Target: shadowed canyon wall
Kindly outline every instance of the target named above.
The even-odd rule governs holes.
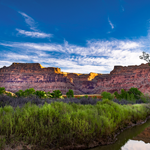
[[[60,90],[64,96],[68,90],[71,89],[73,90],[75,95],[80,94],[99,94],[105,91],[112,93],[116,91],[120,94],[121,89],[128,90],[132,87],[138,88],[141,92],[145,94],[146,93],[150,94],[150,67],[147,62],[147,64],[142,64],[138,66],[136,66],[138,65],[125,67],[121,66],[114,66],[114,69],[108,74],[95,73],[83,74],[73,73],[61,72],[61,68],[49,67],[45,68],[38,63],[13,63],[12,65],[8,67],[4,66],[3,68],[0,68],[0,87],[5,87],[5,90],[8,91],[12,92],[16,92],[20,90],[25,90],[30,88],[34,88],[36,90],[41,90],[46,92],[50,91],[51,93],[55,90]]]

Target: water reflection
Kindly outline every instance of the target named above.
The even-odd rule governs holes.
[[[122,148],[121,146],[121,150],[150,150],[150,143],[147,143],[147,144],[144,142],[143,141],[129,140]]]
[[[150,150],[150,118],[145,124],[133,127],[133,128],[128,129],[124,131],[119,135],[118,135],[117,139],[119,139],[113,144],[104,146],[100,146],[89,150]]]

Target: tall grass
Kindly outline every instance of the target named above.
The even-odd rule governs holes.
[[[1,135],[5,135],[4,142],[3,144],[10,140],[10,135],[14,134],[17,140],[22,141],[22,140],[28,143],[33,144],[40,145],[44,146],[45,145],[49,146],[49,148],[66,146],[70,143],[75,144],[83,144],[87,145],[94,140],[102,138],[109,135],[113,134],[118,128],[127,126],[129,122],[135,122],[139,120],[144,120],[150,113],[150,109],[146,106],[149,106],[150,104],[144,105],[146,104],[138,105],[140,104],[132,105],[120,105],[111,101],[107,99],[102,100],[104,101],[100,101],[95,105],[84,105],[72,103],[55,102],[50,104],[45,103],[41,108],[35,105],[31,105],[31,102],[27,103],[22,109],[18,108],[14,111],[11,106],[5,106],[4,108],[0,108],[0,131]]]

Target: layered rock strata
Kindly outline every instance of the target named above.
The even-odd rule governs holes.
[[[120,94],[121,89],[125,89],[125,91],[129,90],[132,87],[138,88],[141,92],[145,94],[146,93],[150,94],[150,67],[147,62],[147,64],[142,64],[138,66],[136,66],[138,65],[125,67],[121,66],[114,66],[114,69],[108,74],[95,73],[83,74],[73,73],[61,72],[61,68],[49,67],[45,68],[38,63],[13,63],[12,65],[8,67],[4,66],[3,68],[0,68],[0,87],[5,87],[5,90],[9,91],[14,93],[20,90],[25,90],[30,88],[34,88],[36,90],[41,90],[47,92],[49,91],[52,92],[55,90],[60,90],[64,96],[68,90],[71,89],[73,90],[75,95],[90,94],[100,94],[104,91],[108,92],[113,93],[116,91]]]

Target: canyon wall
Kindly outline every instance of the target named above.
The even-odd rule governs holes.
[[[12,65],[8,67],[4,66],[3,68],[0,68],[0,87],[5,87],[5,91],[9,91],[14,93],[20,90],[25,90],[30,88],[34,88],[36,90],[41,90],[46,92],[50,91],[51,93],[55,90],[60,90],[64,96],[68,90],[71,89],[73,90],[75,95],[82,94],[100,94],[104,91],[108,92],[113,93],[116,91],[120,94],[121,89],[125,89],[125,91],[129,90],[132,87],[138,88],[141,92],[145,94],[145,93],[150,94],[150,67],[147,62],[147,64],[142,64],[138,66],[136,66],[138,65],[125,67],[121,66],[114,66],[114,69],[109,73],[111,74],[92,73],[86,74],[72,73],[62,72],[60,68],[50,67],[45,68],[38,63],[13,63]]]

